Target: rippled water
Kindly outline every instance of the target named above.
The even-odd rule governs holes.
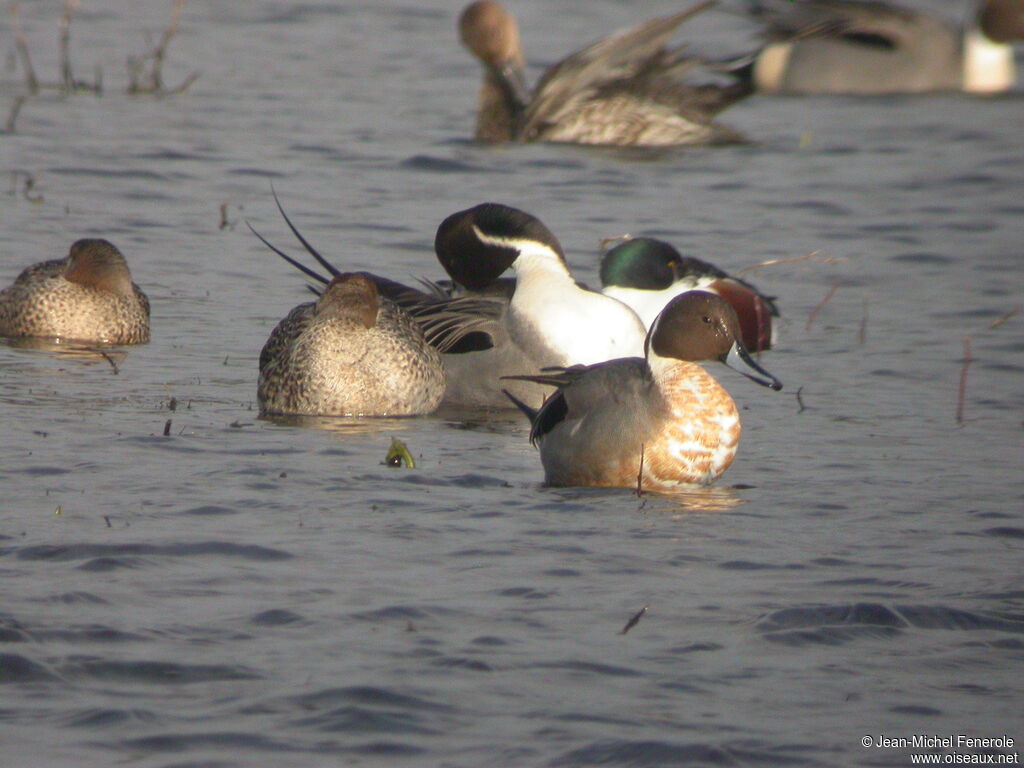
[[[202,72],[187,94],[162,99],[126,96],[123,60],[166,24],[170,3],[85,2],[71,30],[76,72],[87,80],[102,65],[104,95],[45,93],[23,105],[14,134],[0,135],[0,172],[21,171],[2,192],[2,284],[31,262],[61,256],[76,237],[105,235],[122,249],[153,304],[153,342],[110,358],[0,345],[0,729],[4,766],[617,765],[909,765],[910,749],[861,747],[863,735],[961,734],[1024,740],[1020,714],[1024,627],[1022,481],[1024,314],[1001,320],[1022,303],[1024,138],[1020,92],[1002,98],[750,99],[725,115],[758,142],[748,146],[640,155],[545,146],[486,149],[469,144],[478,68],[453,41],[458,3],[191,2],[167,58],[168,85]],[[814,252],[835,261],[794,261],[747,273],[782,306],[781,345],[761,360],[787,387],[777,394],[716,370],[743,409],[745,432],[737,462],[716,488],[675,499],[620,491],[548,489],[518,414],[447,413],[400,422],[260,421],[254,408],[257,352],[276,321],[306,296],[302,278],[258,243],[242,222],[292,248],[271,198],[271,182],[303,231],[338,263],[404,280],[441,274],[430,251],[435,227],[450,212],[490,198],[534,211],[560,236],[579,278],[596,282],[597,241],[624,232],[654,234],[730,270]],[[532,70],[603,32],[677,7],[672,2],[516,1]],[[57,3],[23,3],[22,18],[40,77],[55,79]],[[704,46],[734,52],[749,38],[744,20],[724,14],[693,22]],[[393,435],[404,439],[419,462],[413,471],[382,466]],[[972,351],[960,424],[956,409],[967,336]],[[18,74],[6,70],[0,95],[7,106],[19,90]]]

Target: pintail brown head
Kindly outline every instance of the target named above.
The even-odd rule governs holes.
[[[646,343],[648,359],[652,353],[660,357],[696,362],[716,360],[735,368],[743,375],[762,385],[777,390],[782,389],[782,384],[753,360],[743,343],[739,320],[732,306],[717,295],[703,291],[690,291],[672,299],[652,325]]]
[[[1024,40],[1024,0],[984,0],[979,4],[978,25],[983,34],[989,39],[998,43],[1007,43],[1017,40]]]

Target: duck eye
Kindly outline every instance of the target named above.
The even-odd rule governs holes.
[[[711,324],[713,319],[709,316],[703,316],[701,321],[707,324]]]

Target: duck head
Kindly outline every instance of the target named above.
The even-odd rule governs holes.
[[[523,69],[524,65],[517,23],[510,13],[499,3],[492,0],[479,0],[468,5],[460,16],[458,26],[461,41],[481,62],[502,90],[508,103],[512,106],[514,111],[522,111],[530,102],[532,97],[527,86]]]
[[[316,306],[317,315],[326,315],[344,322],[347,321],[368,329],[375,325],[379,309],[379,296],[375,283],[368,275],[357,273],[343,273],[334,277],[327,286],[317,301]]]
[[[552,232],[534,216],[518,209],[497,203],[484,203],[450,215],[441,223],[435,239],[435,250],[439,261],[453,280],[471,290],[480,290],[489,285],[511,266],[525,248],[539,246],[551,251],[561,262],[565,262],[564,253],[559,242]]]
[[[127,297],[133,295],[133,287],[130,273],[125,258],[115,246],[105,239],[80,239],[71,246],[66,267],[63,274],[68,281]]]
[[[984,0],[978,4],[977,23],[980,30],[987,38],[997,43],[1008,43],[1014,41],[1024,40],[1024,0]]]
[[[754,361],[743,343],[738,317],[729,303],[716,295],[705,291],[690,291],[672,299],[654,322],[647,336],[645,353],[649,362],[655,357],[697,362],[716,360],[725,364],[759,384],[779,391],[783,384]]]
[[[617,286],[648,290],[664,290],[671,286],[681,275],[682,258],[677,250],[668,243],[654,238],[636,237],[625,241],[606,252],[602,259],[600,270],[600,279],[603,286]]]

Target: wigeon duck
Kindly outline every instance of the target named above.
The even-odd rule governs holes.
[[[483,63],[484,77],[479,97],[476,139],[483,142],[536,141],[622,146],[663,146],[742,141],[740,134],[713,121],[714,115],[751,92],[749,84],[741,81],[726,86],[686,84],[678,78],[700,62],[664,45],[682,21],[715,4],[705,1],[681,12],[652,20],[603,38],[547,69],[532,94],[527,86],[517,24],[509,12],[496,0],[477,0],[464,9],[457,24],[462,42]]]
[[[673,298],[661,313],[648,334],[644,358],[615,360],[587,367],[568,368],[554,373],[526,378],[559,387],[538,411],[517,401],[532,423],[530,441],[539,446],[547,484],[554,486],[603,486],[662,491],[711,484],[732,464],[742,430],[736,406],[726,390],[699,365],[699,361],[718,360],[731,366],[741,364],[754,372],[739,371],[760,384],[779,390],[783,385],[752,360],[741,341],[738,318],[729,303],[709,292],[692,291]]]
[[[642,354],[646,329],[634,312],[620,301],[578,285],[570,274],[561,245],[552,232],[534,216],[505,204],[486,203],[452,214],[440,224],[435,239],[435,253],[453,282],[465,292],[453,298],[437,286],[430,294],[372,275],[380,291],[410,312],[422,326],[428,340],[442,351],[447,380],[446,405],[507,408],[510,404],[503,394],[502,376],[528,372],[538,373],[545,367],[593,363]],[[511,384],[514,395],[539,406],[546,388],[525,381]],[[317,252],[289,221],[289,225],[309,252],[332,275],[339,271]],[[323,282],[329,279],[297,262],[264,240],[269,247],[308,275]],[[497,279],[508,268],[514,273],[514,283]]]
[[[623,302],[632,308],[648,328],[671,298],[687,291],[704,290],[719,295],[731,304],[739,318],[743,343],[752,352],[764,351],[774,345],[776,328],[772,320],[780,315],[772,297],[766,296],[751,284],[697,258],[683,256],[669,243],[650,237],[635,237],[625,241],[608,250],[602,258],[600,273],[602,292]]]
[[[753,84],[762,92],[803,94],[818,93],[851,94],[874,94],[961,90],[969,92],[986,93],[1005,91],[1015,83],[1014,62],[1010,41],[1024,39],[1024,0],[980,0],[975,5],[972,21],[963,29],[930,13],[867,0],[810,0],[770,3],[753,0],[753,13],[763,21],[770,43],[761,50],[752,67]]]
[[[39,263],[25,269],[12,284],[0,292],[0,335],[10,337],[44,337],[91,343],[121,345],[145,343],[150,339],[150,306],[147,296],[132,280],[125,258],[115,246],[103,239],[80,239],[73,244],[67,257]]]
[[[419,325],[398,306],[379,295],[374,281],[361,274],[342,274],[333,278],[316,301],[298,305],[276,326],[260,353],[257,397],[263,414],[286,414],[364,416],[396,416],[428,414],[437,408],[444,394],[445,380],[439,352],[428,344]]]

